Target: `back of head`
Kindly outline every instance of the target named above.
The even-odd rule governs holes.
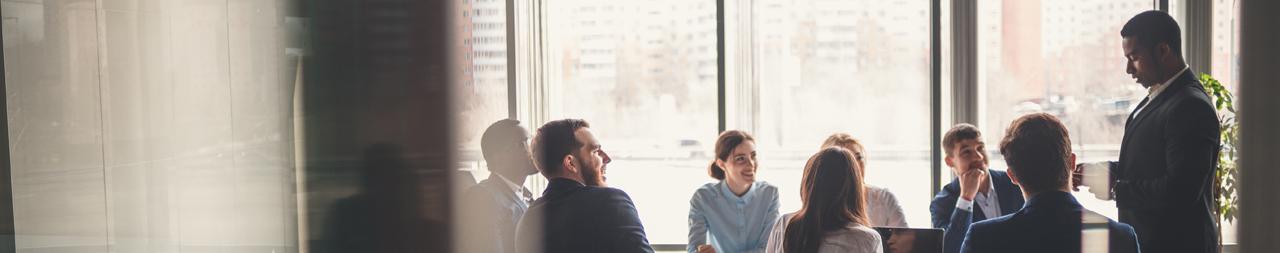
[[[835,133],[828,137],[823,143],[822,148],[835,147],[841,147],[853,151],[855,146],[861,146],[860,141],[847,134],[843,133]]]
[[[743,131],[737,130],[727,130],[720,134],[715,144],[714,154],[716,160],[724,160],[728,159],[733,150],[743,143],[748,141],[755,142],[752,136]],[[712,162],[708,169],[708,172],[711,177],[720,180],[725,180],[725,171],[719,167],[715,160]]]
[[[1174,55],[1181,56],[1181,41],[1180,28],[1175,19],[1167,13],[1161,11],[1151,10],[1136,15],[1125,24],[1120,32],[1122,37],[1136,39],[1136,45],[1150,50],[1154,53],[1156,46],[1161,43],[1167,44]]]
[[[801,195],[803,205],[801,209],[792,215],[785,228],[783,247],[785,252],[815,252],[822,243],[827,232],[843,228],[853,222],[867,226],[868,222],[866,217],[865,198],[865,189],[858,174],[853,154],[849,150],[839,147],[827,147],[808,159],[802,176]]]
[[[490,125],[481,136],[481,150],[483,158],[487,161],[491,162],[496,159],[495,155],[504,149],[522,140],[516,140],[522,136],[518,136],[518,131],[522,131],[519,127],[520,121],[513,119],[502,119]]]
[[[956,144],[962,141],[970,139],[980,139],[982,135],[978,128],[973,125],[965,123],[961,123],[954,126],[945,133],[942,144],[946,155],[951,156]]]
[[[1071,162],[1071,145],[1067,130],[1055,117],[1044,113],[1037,113],[1023,116],[1013,121],[1008,128],[1004,138],[1000,143],[1000,150],[1008,166],[1008,173],[1015,177],[1025,191],[1035,193],[1059,190],[1070,186]]]
[[[562,119],[549,122],[538,128],[537,132],[532,143],[532,153],[537,169],[546,177],[550,178],[560,174],[562,169],[561,165],[564,158],[583,146],[585,144],[575,138],[575,131],[581,128],[590,127],[586,121],[579,119]]]

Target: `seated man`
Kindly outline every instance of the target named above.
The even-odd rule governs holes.
[[[930,205],[933,227],[945,230],[943,252],[950,253],[958,252],[971,223],[1015,212],[1023,206],[1024,200],[1016,185],[1012,183],[1005,172],[987,170],[988,160],[986,155],[985,144],[981,139],[981,134],[975,126],[968,124],[958,124],[948,131],[943,138],[943,145],[946,155],[944,160],[958,177],[945,186],[934,198]]]
[[[577,119],[566,119],[549,122],[538,129],[532,145],[532,153],[538,170],[549,180],[543,196],[532,203],[516,229],[516,248],[521,252],[543,253],[580,252],[652,252],[633,202],[625,192],[605,186],[605,166],[610,160],[590,131],[587,122]]]
[[[1069,192],[1071,188],[1071,175],[1075,161],[1067,131],[1057,119],[1047,114],[1039,113],[1024,116],[1013,121],[1000,145],[1000,149],[1006,160],[1009,178],[1020,187],[1022,194],[1027,200],[1021,210],[1013,214],[971,224],[960,252],[1065,252],[1076,253],[1086,249],[1090,252],[1108,252],[1117,253],[1138,252],[1137,236],[1131,226],[1111,220],[1091,211],[1085,210]]]
[[[462,235],[460,243],[460,252],[515,252],[515,230],[531,199],[531,194],[523,185],[527,176],[537,173],[526,142],[529,138],[529,132],[515,119],[504,119],[490,125],[481,137],[481,151],[491,173],[488,178],[467,189],[461,200],[463,211],[458,214],[463,222],[458,225]]]

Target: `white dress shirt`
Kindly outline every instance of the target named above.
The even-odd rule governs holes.
[[[870,185],[866,186],[868,216],[872,227],[892,227],[907,228],[909,227],[905,219],[904,212],[895,196],[888,189]]]
[[[1148,87],[1149,94],[1146,100],[1148,102],[1142,105],[1144,106],[1137,108],[1131,117],[1137,118],[1136,117],[1146,106],[1148,104],[1156,98],[1162,91],[1182,74],[1190,68],[1187,66],[1172,77],[1161,84],[1160,85]]]
[[[956,208],[967,211],[972,212],[972,208],[975,203],[981,208],[982,208],[987,219],[995,218],[1001,216],[1001,212],[997,192],[994,188],[994,182],[989,184],[988,193],[984,194],[980,191],[976,193],[973,201],[966,200],[962,198],[958,198],[957,201]],[[988,180],[991,181],[989,172],[988,174]]]

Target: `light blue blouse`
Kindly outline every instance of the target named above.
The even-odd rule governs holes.
[[[779,214],[779,200],[777,187],[762,181],[756,181],[744,195],[740,197],[733,194],[723,180],[717,183],[709,183],[696,190],[690,201],[688,244],[687,252],[696,253],[698,245],[712,245],[718,253],[763,252],[768,242],[769,235]]]

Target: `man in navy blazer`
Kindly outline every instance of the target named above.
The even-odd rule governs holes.
[[[529,138],[528,131],[515,119],[504,119],[490,125],[481,137],[481,152],[491,173],[488,178],[466,190],[460,201],[462,211],[458,214],[461,221],[458,228],[461,233],[459,244],[459,252],[515,252],[515,233],[516,227],[531,201],[531,194],[523,185],[527,177],[538,172],[533,162],[526,142]]]
[[[543,196],[534,202],[521,220],[516,233],[517,243],[516,248],[521,252],[541,253],[582,252],[653,252],[648,242],[633,202],[624,191],[606,186],[604,174],[606,165],[610,160],[590,131],[587,122],[577,119],[564,119],[550,122],[539,128],[533,142],[533,156],[538,169],[549,181]]]
[[[1069,192],[1072,188],[1071,179],[1075,157],[1071,152],[1071,145],[1066,128],[1053,116],[1043,113],[1024,115],[1012,122],[1000,144],[1000,150],[1008,166],[1008,177],[1021,188],[1021,193],[1027,200],[1022,209],[1012,214],[975,223],[970,226],[961,249],[961,253],[994,252],[1047,252],[1078,253],[1087,248],[1090,252],[1139,253],[1137,236],[1131,226],[1116,222],[1094,212],[1084,209]]]
[[[946,154],[945,161],[958,177],[948,184],[935,196],[930,205],[933,227],[945,229],[943,252],[950,253],[958,252],[971,223],[1015,212],[1023,206],[1024,200],[1017,186],[1012,183],[1005,172],[988,170],[987,166],[989,162],[980,132],[974,125],[961,123],[955,126],[946,133],[943,140],[944,149]]]

